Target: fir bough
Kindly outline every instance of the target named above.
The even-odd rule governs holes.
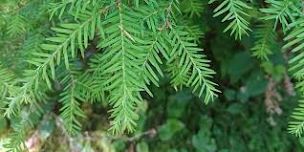
[[[0,19],[0,45],[2,50],[14,50],[21,54],[17,62],[8,62],[0,66],[0,74],[1,108],[3,115],[10,119],[20,119],[14,130],[9,147],[14,151],[22,150],[22,141],[25,135],[25,131],[36,124],[30,116],[35,114],[39,121],[45,112],[55,108],[55,105],[60,105],[59,114],[62,118],[66,130],[73,135],[81,131],[81,120],[86,118],[85,113],[82,108],[83,103],[101,102],[105,101],[111,107],[109,111],[111,124],[110,131],[115,134],[120,134],[126,132],[135,132],[138,116],[136,110],[139,103],[143,101],[143,93],[154,96],[149,85],[159,86],[160,80],[164,77],[170,78],[171,85],[176,89],[188,87],[207,104],[215,99],[220,91],[213,79],[215,72],[211,67],[209,58],[203,50],[200,42],[203,32],[193,18],[200,17],[209,4],[214,7],[213,16],[225,24],[224,32],[228,31],[235,39],[240,40],[247,36],[254,35],[255,39],[252,49],[253,55],[265,62],[271,56],[279,34],[283,35],[285,43],[283,50],[291,50],[290,71],[297,82],[297,87],[300,95],[304,95],[303,72],[303,35],[302,2],[295,0],[267,0],[265,4],[259,6],[257,1],[227,0],[211,0],[209,3],[197,0],[148,0],[142,1],[134,0],[21,0],[9,2],[5,0],[0,7],[1,14]],[[298,136],[302,135],[304,118],[303,103],[291,116],[295,119],[290,122],[289,131]],[[255,30],[251,20],[256,16],[263,19],[258,21],[259,26]],[[22,71],[16,68],[9,72],[8,67],[22,67]],[[19,117],[25,112],[29,117]],[[253,14],[257,10],[261,10],[261,14]],[[15,46],[11,46],[8,42],[14,42]],[[8,58],[2,56],[3,61]]]
[[[180,10],[181,5],[177,0],[163,1],[143,1],[103,0],[99,1],[91,0],[87,1],[79,0],[68,1],[64,0],[58,2],[50,0],[46,0],[41,4],[37,4],[37,8],[45,11],[47,15],[31,16],[25,8],[35,1],[24,1],[13,17],[13,21],[2,26],[7,26],[5,33],[15,40],[20,42],[19,48],[26,51],[26,62],[20,62],[26,65],[23,74],[17,78],[11,77],[3,66],[0,71],[3,75],[0,80],[1,86],[1,103],[4,110],[4,115],[11,119],[19,117],[24,109],[29,115],[34,112],[30,109],[35,107],[44,111],[44,109],[39,106],[55,100],[61,107],[59,111],[66,129],[71,134],[78,134],[82,125],[80,119],[86,118],[81,106],[84,102],[101,102],[105,99],[111,107],[111,126],[109,130],[116,134],[126,132],[133,132],[136,128],[138,116],[136,109],[139,103],[143,101],[141,93],[146,91],[150,96],[154,96],[149,88],[150,84],[158,86],[161,77],[170,76],[173,87],[178,88],[182,86],[191,87],[194,93],[203,98],[205,103],[212,101],[217,95],[218,91],[217,86],[212,80],[215,73],[210,67],[210,62],[199,47],[197,43],[202,32],[189,25],[178,25],[188,20],[177,20],[176,16],[191,15],[189,16],[199,15],[200,9],[204,6],[198,1],[192,1],[189,9],[183,14]],[[19,128],[23,126],[32,127],[22,123],[30,119],[30,117],[18,124],[9,146],[13,150],[22,150],[22,138],[24,138],[24,129]],[[34,35],[39,33],[45,36],[45,40],[36,46],[29,35]],[[29,22],[36,28],[28,28]],[[54,98],[53,94],[59,92],[58,96]],[[33,18],[27,22],[26,18]],[[20,135],[18,139],[14,135]],[[40,26],[37,24],[46,24]]]

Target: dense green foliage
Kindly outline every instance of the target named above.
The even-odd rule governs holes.
[[[293,134],[300,138],[304,130],[304,103],[302,99],[304,94],[303,43],[303,5],[301,0],[213,0],[207,1],[195,0],[29,0],[1,0],[0,5],[0,103],[3,128],[9,127],[8,140],[2,142],[7,151],[22,151],[27,148],[31,148],[28,143],[37,138],[42,141],[48,141],[39,147],[45,151],[80,151],[73,148],[83,151],[115,151],[122,151],[126,149],[130,151],[166,151],[179,152],[196,151],[201,152],[270,151],[300,151],[304,148]],[[57,140],[66,142],[66,145],[56,147]],[[299,106],[291,114],[295,101],[299,101]]]

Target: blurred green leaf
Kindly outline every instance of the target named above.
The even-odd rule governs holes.
[[[145,142],[141,142],[137,144],[136,147],[136,152],[149,152],[149,148],[147,143]]]
[[[166,141],[172,139],[175,134],[182,130],[185,126],[182,122],[176,119],[168,119],[165,124],[161,125],[159,129],[159,136],[162,141]]]
[[[228,112],[232,114],[237,114],[241,113],[244,109],[242,105],[239,103],[234,103],[230,105],[229,106],[227,109]]]
[[[224,95],[228,101],[231,101],[236,99],[236,91],[231,89],[225,89],[224,91]]]
[[[215,140],[208,135],[202,130],[200,130],[197,134],[192,137],[192,143],[195,148],[197,152],[215,152],[217,150],[217,146],[216,145]]]
[[[223,65],[226,67],[227,72],[230,77],[231,81],[234,82],[238,81],[241,77],[253,67],[253,61],[249,52],[238,52],[240,53],[235,53],[235,55],[228,61],[227,65]]]
[[[5,118],[1,117],[0,118],[0,136],[1,134],[2,133],[6,130],[8,126],[7,121]]]

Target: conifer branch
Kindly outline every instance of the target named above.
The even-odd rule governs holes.
[[[61,112],[61,116],[63,120],[66,131],[72,135],[78,134],[81,129],[81,123],[79,122],[79,118],[84,118],[85,116],[83,111],[80,106],[80,102],[82,102],[85,100],[78,92],[78,81],[75,77],[73,71],[70,71],[68,75],[60,82],[65,85],[65,87],[63,91],[60,95],[60,101],[63,105],[60,110]]]
[[[272,53],[273,55],[273,46],[275,45],[276,35],[274,31],[273,32],[272,24],[265,24],[259,26],[256,31],[254,31],[256,42],[255,40],[254,46],[251,50],[253,51],[253,56],[257,57],[257,58],[266,61],[264,60],[269,60],[269,57]]]
[[[275,20],[274,27],[275,30],[279,23],[281,24],[284,32],[286,32],[290,23],[295,22],[296,18],[300,16],[298,15],[302,16],[301,7],[301,2],[296,0],[280,0],[282,1],[274,0],[266,0],[267,3],[270,4],[270,7],[261,9],[261,11],[269,15],[264,16],[263,19],[268,20]]]
[[[180,75],[188,76],[182,79],[187,80],[185,85],[193,87],[193,92],[197,91],[199,96],[202,96],[204,93],[204,101],[206,104],[214,99],[217,95],[216,94],[220,91],[215,88],[216,84],[209,80],[215,73],[214,71],[210,69],[209,60],[205,59],[205,55],[200,54],[202,50],[197,47],[197,44],[193,43],[194,39],[187,37],[188,33],[181,30],[178,26],[176,29],[171,29],[171,32],[169,34],[170,39],[175,41],[170,42],[173,48],[172,52],[170,54],[171,60],[179,56],[179,65],[177,65],[181,67]]]
[[[251,7],[241,0],[224,0],[215,10],[214,8],[214,13],[213,17],[217,17],[221,15],[225,15],[221,22],[225,22],[228,21],[230,22],[228,26],[225,28],[224,32],[231,31],[230,34],[235,36],[235,39],[241,39],[242,37],[242,35],[248,35],[248,32],[252,30],[249,27],[249,22],[246,18],[250,17],[249,16],[247,12],[245,12],[252,8]],[[214,2],[214,0],[212,0],[208,3],[210,3]]]

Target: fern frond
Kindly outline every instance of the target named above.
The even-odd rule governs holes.
[[[269,55],[273,54],[273,46],[275,45],[276,39],[276,35],[274,31],[273,32],[272,24],[266,24],[260,25],[257,27],[256,31],[254,31],[254,35],[255,39],[254,46],[251,50],[253,51],[253,56],[254,56],[261,60],[268,60]]]
[[[245,18],[249,16],[247,12],[246,11],[250,9],[251,9],[251,7],[241,0],[223,0],[221,4],[216,8],[215,8],[213,17],[216,17],[221,15],[225,15],[221,22],[225,22],[227,21],[231,22],[229,24],[224,31],[224,32],[231,31],[230,34],[235,36],[235,39],[241,39],[242,35],[248,35],[248,32],[251,31],[249,27],[249,21]],[[214,1],[210,1],[209,3],[213,2]]]
[[[182,68],[181,69],[178,74],[187,76],[185,79],[187,80],[186,85],[192,87],[194,92],[198,92],[198,96],[202,96],[204,93],[204,101],[206,104],[214,99],[219,91],[215,88],[216,84],[209,80],[216,73],[208,67],[210,67],[209,63],[210,61],[206,59],[206,56],[202,54],[202,49],[198,48],[197,44],[194,43],[195,39],[189,37],[188,33],[184,31],[182,27],[178,27],[175,29],[171,29],[169,36],[170,39],[168,41],[173,49],[170,53],[171,59],[172,60],[179,58],[179,62],[178,66]],[[173,78],[175,77],[173,74]]]
[[[266,4],[267,2],[270,6],[268,8],[264,8],[260,10],[268,15],[264,16],[266,17],[262,17],[266,20],[275,20],[274,29],[278,26],[279,22],[281,24],[284,32],[286,32],[289,24],[295,21],[296,17],[300,17],[298,16],[303,13],[301,13],[301,8],[302,6],[301,1],[295,0],[266,0]]]

